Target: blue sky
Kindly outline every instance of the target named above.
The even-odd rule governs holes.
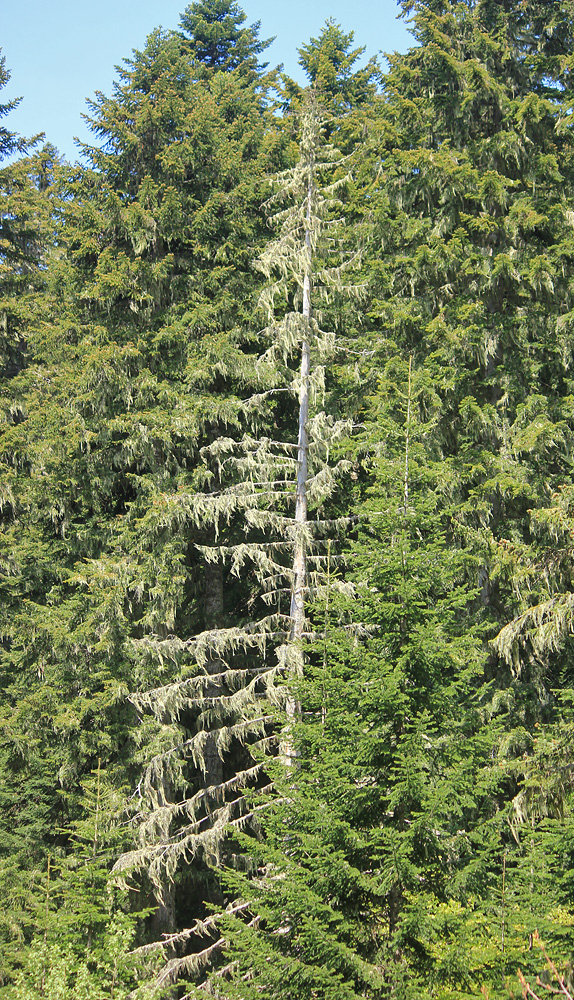
[[[186,0],[25,0],[20,4],[5,2],[1,20],[0,43],[13,78],[0,95],[0,102],[22,95],[23,101],[4,123],[11,129],[27,136],[43,131],[65,156],[74,161],[78,155],[73,136],[89,142],[90,134],[81,117],[86,101],[97,89],[110,94],[115,75],[114,66],[130,55],[132,49],[144,47],[146,36],[156,27],[177,28],[180,12],[186,7]],[[340,0],[276,0],[275,4],[261,0],[239,0],[250,22],[261,20],[261,37],[278,36],[266,55],[272,64],[283,63],[289,74],[302,81],[301,71],[297,64],[297,47],[319,33],[326,19],[331,16],[347,31],[355,31],[354,45],[366,45],[367,57],[381,51],[406,50],[411,40],[404,23],[397,20],[398,6],[396,0],[354,0],[353,4]]]

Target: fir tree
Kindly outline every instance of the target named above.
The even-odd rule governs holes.
[[[127,913],[128,901],[113,891],[109,883],[110,858],[116,854],[125,831],[117,821],[123,797],[114,789],[98,761],[98,769],[85,782],[79,804],[78,817],[69,831],[69,853],[63,857],[48,856],[46,870],[43,875],[37,900],[36,931],[26,949],[21,949],[13,985],[0,988],[0,994],[10,1000],[71,996],[76,1000],[109,997],[121,1000],[131,994],[136,995],[133,962],[129,954],[135,935],[136,915]]]
[[[271,43],[274,39],[260,40],[259,33],[261,24],[259,21],[248,27],[243,27],[247,16],[237,3],[230,3],[226,0],[203,0],[188,5],[180,19],[180,25],[188,39],[186,49],[207,73],[239,69],[241,73],[256,77],[266,65],[258,64],[257,59]]]
[[[25,885],[31,869],[45,870],[47,854],[60,857],[68,841],[63,831],[76,816],[78,785],[100,756],[118,784],[135,773],[135,710],[125,697],[128,690],[153,683],[130,654],[130,641],[157,630],[164,638],[176,626],[189,635],[203,619],[204,567],[193,546],[204,536],[183,537],[177,517],[168,527],[157,515],[163,497],[191,474],[201,446],[212,436],[214,426],[237,423],[234,389],[253,379],[253,365],[240,333],[252,286],[249,245],[264,228],[258,212],[259,155],[274,158],[274,141],[265,153],[265,89],[259,72],[222,71],[209,83],[197,72],[180,36],[155,34],[122,75],[113,100],[96,96],[94,128],[106,147],[89,151],[93,169],[61,172],[59,189],[64,195],[59,253],[42,262],[42,311],[27,337],[28,366],[9,381],[4,408],[4,545],[8,570],[3,628],[3,758],[8,780],[5,815],[10,825],[10,876],[19,871]],[[25,891],[13,878],[9,935],[30,934],[34,921],[23,914]]]
[[[345,33],[332,17],[326,21],[318,38],[312,38],[298,49],[299,55],[299,63],[304,70],[311,85],[321,94],[321,98],[335,116],[342,116],[355,111],[360,107],[373,99],[380,70],[377,59],[373,56],[363,68],[356,68],[355,64],[365,52],[365,47],[351,48],[354,38],[354,32]]]
[[[16,152],[23,153],[27,152],[30,147],[37,143],[42,136],[37,136],[30,140],[26,139],[11,131],[3,125],[0,128],[0,161]],[[0,89],[2,89],[8,84],[11,75],[6,66],[6,57],[0,54]],[[22,98],[16,98],[4,103],[0,103],[0,119],[4,118],[21,103]]]
[[[209,565],[220,563],[241,581],[254,576],[247,592],[252,607],[265,611],[264,617],[209,629],[192,639],[166,639],[151,635],[139,644],[140,655],[178,659],[182,678],[171,685],[131,696],[136,705],[153,713],[166,750],[155,755],[144,775],[140,850],[124,856],[115,871],[146,867],[158,889],[170,878],[189,890],[205,865],[212,867],[231,854],[232,845],[222,843],[228,829],[252,828],[258,812],[266,807],[269,779],[262,754],[277,741],[273,716],[274,706],[284,703],[293,677],[302,671],[302,641],[308,632],[304,604],[310,593],[321,593],[326,558],[324,531],[338,527],[320,516],[320,507],[334,487],[337,469],[329,466],[328,450],[348,428],[347,422],[336,423],[315,407],[324,380],[320,359],[331,350],[331,336],[323,334],[311,309],[312,286],[317,297],[341,286],[340,268],[320,264],[338,182],[322,187],[320,177],[337,167],[337,155],[321,144],[321,119],[312,96],[302,118],[300,157],[295,167],[278,175],[270,206],[277,209],[278,237],[267,246],[257,265],[272,281],[261,298],[271,323],[262,336],[264,350],[258,361],[260,392],[243,402],[242,413],[247,432],[242,439],[218,438],[204,448],[205,480],[218,488],[202,493],[185,490],[167,500],[165,516],[193,519],[197,525],[215,526],[214,542],[199,547]],[[167,939],[177,955],[169,959],[157,985],[164,985],[181,975],[194,976],[221,951],[218,920],[210,918],[210,942],[202,949],[189,951],[189,943],[203,933],[204,911],[198,910],[194,924]],[[280,419],[291,436],[283,441],[260,431]],[[290,307],[281,319],[276,317],[276,298],[286,296]],[[299,398],[298,414],[289,412],[287,400]],[[258,793],[252,806],[250,788]],[[319,513],[312,519],[309,505]]]
[[[563,193],[570,183],[570,154],[562,127],[571,102],[564,71],[571,16],[562,6],[408,3],[419,47],[392,59],[377,116],[372,197],[376,253],[369,254],[374,293],[369,316],[382,334],[371,358],[361,361],[363,377],[375,385],[380,371],[397,350],[404,369],[411,354],[413,373],[432,372],[432,390],[420,404],[434,419],[425,441],[428,456],[442,463],[436,511],[443,518],[443,551],[451,556],[460,614],[469,615],[465,633],[494,637],[503,623],[528,604],[527,586],[544,591],[543,578],[534,581],[524,563],[533,548],[533,528],[548,506],[550,493],[567,475],[571,424],[568,415],[569,375],[556,337],[569,312],[570,227]],[[460,690],[450,703],[443,660],[437,687],[442,704],[454,704],[461,728],[457,742],[439,735],[440,754],[431,761],[428,755],[441,728],[434,730],[431,688],[426,688],[389,763],[391,793],[398,805],[392,846],[403,872],[395,928],[406,970],[401,989],[417,992],[427,987],[445,994],[474,992],[485,978],[500,992],[520,950],[527,952],[533,925],[557,910],[551,862],[542,864],[542,830],[531,839],[526,825],[514,841],[507,824],[519,804],[535,728],[555,712],[549,687],[568,678],[560,660],[546,655],[543,664],[525,656],[504,663],[486,647],[481,659],[475,646],[471,703]],[[449,842],[448,827],[455,835],[447,858],[434,855],[439,880],[424,872],[423,857],[433,858],[432,837],[440,831],[435,847]],[[470,648],[451,672],[453,684],[469,685]],[[529,851],[534,871],[540,867],[540,885],[529,901],[526,878]],[[498,648],[520,647],[519,625],[503,631]],[[465,772],[455,744],[465,739],[474,772]],[[425,843],[404,856],[397,846],[421,835]],[[418,584],[415,566],[405,580],[405,595]],[[422,633],[411,647],[416,659],[427,647]],[[560,188],[549,177],[550,162],[561,172]],[[402,808],[414,811],[401,830]],[[429,660],[419,676],[433,676]],[[443,648],[435,633],[429,648]],[[408,889],[408,872],[418,873]],[[399,984],[400,962],[393,975]]]

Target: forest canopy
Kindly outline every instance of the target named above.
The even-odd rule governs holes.
[[[188,1000],[209,995],[228,1000],[456,1000],[483,995],[493,1000],[550,989],[570,997],[574,980],[574,378],[574,10],[567,0],[402,0],[414,41],[408,52],[365,61],[360,39],[333,19],[298,49],[305,87],[265,61],[270,41],[235,1],[195,0],[173,30],[158,29],[120,66],[111,95],[98,91],[87,103],[92,139],[73,166],[40,136],[21,137],[9,128],[15,101],[0,102],[0,1000]],[[0,60],[0,90],[9,81],[9,52]]]

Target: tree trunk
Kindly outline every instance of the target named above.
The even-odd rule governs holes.
[[[153,937],[159,940],[163,934],[172,933],[176,930],[175,909],[175,887],[172,882],[162,885],[162,895],[161,899],[157,899],[158,906],[153,915],[152,921]]]
[[[307,194],[305,244],[307,253],[306,269],[303,281],[303,292],[302,313],[306,328],[301,349],[301,377],[299,401],[298,448],[295,517],[295,533],[293,568],[293,585],[290,610],[291,624],[290,637],[292,641],[302,640],[305,627],[305,598],[307,579],[306,541],[304,535],[304,528],[308,519],[308,501],[307,497],[309,448],[308,424],[309,408],[310,349],[309,342],[309,326],[311,315],[311,214],[313,187],[314,164],[312,159],[309,166],[309,174]],[[296,698],[289,696],[286,705],[287,714],[292,718],[300,714],[300,706]],[[288,762],[293,756],[293,749],[289,739],[284,745],[285,758]]]
[[[296,529],[293,568],[293,587],[291,601],[291,640],[299,640],[303,637],[305,616],[306,560],[306,547],[302,527],[307,524],[308,514],[307,492],[308,476],[309,440],[308,433],[310,354],[308,332],[302,341],[301,358],[301,379],[299,403],[298,454],[295,515]],[[307,329],[311,318],[311,212],[313,189],[313,161],[309,168],[309,176],[307,197],[305,242],[307,253],[307,264],[303,285],[303,296],[302,313]]]
[[[223,568],[221,562],[205,562],[204,621],[206,629],[215,628],[221,625],[223,610]],[[203,752],[205,772],[205,785],[219,785],[223,780],[223,763],[218,752],[215,736],[209,734],[205,743]],[[208,685],[205,690],[206,697],[216,698],[222,694],[221,684],[214,682]],[[215,674],[221,672],[224,667],[223,661],[219,659],[209,660],[206,666],[209,673]]]

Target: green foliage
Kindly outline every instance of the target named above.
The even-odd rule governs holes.
[[[60,167],[55,149],[49,145],[27,157],[0,168],[0,368],[3,378],[10,378],[17,374],[27,362],[27,343],[33,331],[41,321],[46,304],[46,268],[50,257],[54,255],[59,205],[56,183],[56,176]]]
[[[126,910],[127,899],[114,892],[109,882],[110,864],[125,836],[125,829],[118,823],[119,809],[123,801],[98,762],[98,769],[85,783],[75,809],[77,817],[68,831],[67,854],[61,849],[54,855],[49,855],[45,872],[36,874],[36,884],[27,903],[32,933],[24,948],[14,949],[15,970],[12,974],[13,985],[0,988],[0,994],[12,1000],[28,997],[73,997],[77,1000],[85,1000],[89,997],[126,997],[135,984],[133,963],[130,953],[136,932],[136,920],[146,914],[129,914]]]
[[[39,136],[30,141],[23,138],[16,133],[12,132],[3,125],[0,128],[0,161],[6,157],[16,152],[23,153],[40,138]],[[6,57],[0,54],[0,90],[4,88],[8,83],[10,79],[10,73],[6,66]],[[23,98],[17,98],[0,104],[0,119],[5,118],[20,102]]]
[[[248,74],[219,72],[211,81],[198,74],[180,36],[158,33],[122,72],[113,99],[98,94],[92,106],[94,129],[106,145],[88,151],[93,169],[62,170],[58,177],[58,203],[45,183],[39,186],[61,210],[58,251],[41,260],[42,311],[29,326],[25,365],[4,385],[2,554],[4,559],[2,757],[7,779],[4,799],[6,923],[10,962],[35,929],[29,882],[71,846],[69,825],[78,815],[78,787],[99,756],[111,770],[111,784],[118,789],[133,783],[139,767],[137,714],[126,693],[170,680],[178,665],[141,656],[132,644],[151,634],[190,633],[203,624],[203,569],[194,545],[206,541],[204,527],[164,498],[183,485],[193,494],[194,467],[217,422],[233,428],[241,395],[256,376],[242,329],[252,296],[251,249],[265,228],[259,212],[259,176],[277,148],[265,110],[265,86],[254,66]],[[98,885],[98,895],[111,863],[108,858]],[[78,900],[82,888],[76,883],[70,893]]]
[[[354,38],[354,32],[345,33],[333,18],[328,18],[318,38],[311,38],[309,42],[298,49],[299,61],[309,80],[329,109],[338,114],[355,110],[367,101],[372,100],[380,70],[376,58],[371,58],[365,67],[354,69],[355,64],[365,51],[365,47],[351,48]]]
[[[228,0],[202,0],[189,5],[181,16],[180,25],[189,40],[187,48],[193,58],[204,65],[208,71],[227,71],[239,69],[242,74],[248,73],[252,74],[266,67],[258,65],[257,58],[271,43],[273,39],[263,41],[259,39],[260,21],[246,28],[242,27],[246,19],[246,15],[239,5]]]
[[[298,51],[311,90],[284,79],[276,115],[277,76],[259,62],[268,45],[235,2],[207,0],[186,7],[177,31],[156,30],[120,69],[111,97],[98,92],[88,106],[95,144],[84,147],[88,167],[67,167],[49,146],[2,167],[0,235],[1,438],[0,443],[0,993],[6,1000],[212,994],[238,998],[475,997],[505,998],[541,973],[538,932],[562,971],[572,955],[572,442],[571,314],[573,302],[572,9],[567,3],[403,0],[417,44],[382,73],[374,59],[361,68],[353,34],[331,21]],[[26,151],[24,141],[1,126],[0,156]]]

